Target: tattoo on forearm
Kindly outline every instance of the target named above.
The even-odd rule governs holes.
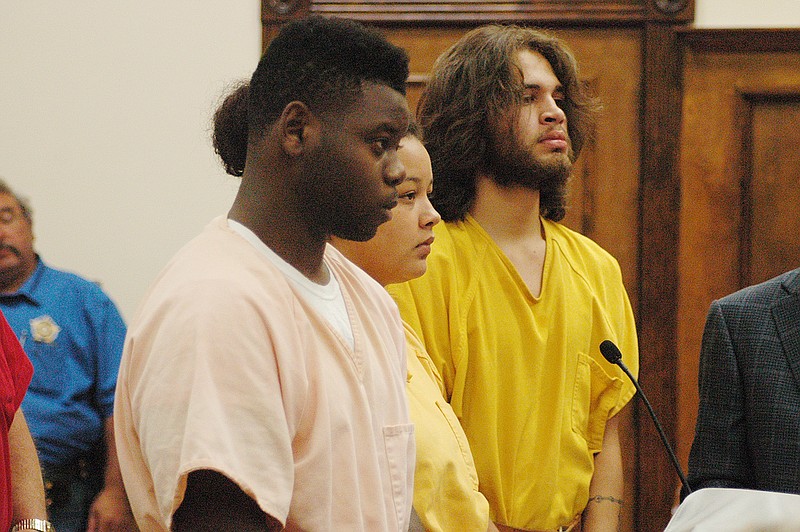
[[[599,495],[588,498],[588,502],[598,502],[596,503],[605,502],[609,502],[617,504],[621,506],[625,505],[624,504],[624,500],[616,498],[612,496],[605,496]]]

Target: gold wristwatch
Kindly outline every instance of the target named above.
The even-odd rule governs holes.
[[[49,521],[41,519],[23,519],[15,524],[12,528],[10,532],[22,532],[26,531],[47,532],[55,532],[55,529]]]

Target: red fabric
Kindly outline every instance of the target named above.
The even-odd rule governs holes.
[[[0,531],[9,529],[11,525],[12,509],[10,465],[9,430],[15,415],[25,395],[33,373],[33,367],[19,343],[15,334],[2,314],[0,312],[0,406],[2,410],[0,418]]]

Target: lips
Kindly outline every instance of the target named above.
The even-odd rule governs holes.
[[[19,250],[15,247],[11,245],[2,243],[1,245],[0,243],[0,254],[4,254],[7,253],[12,254],[18,257],[21,257],[21,254]]]
[[[553,130],[541,136],[539,140],[539,143],[543,144],[555,150],[567,149],[567,137],[564,131],[558,130]]]
[[[416,248],[420,254],[420,258],[423,259],[427,258],[431,251],[431,246],[434,240],[434,237],[430,237],[421,243],[416,246]]]

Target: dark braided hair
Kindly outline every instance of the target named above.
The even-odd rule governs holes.
[[[247,117],[248,105],[249,83],[242,82],[230,92],[214,114],[212,139],[214,150],[222,161],[227,173],[241,178],[244,172],[247,153],[248,136]]]

